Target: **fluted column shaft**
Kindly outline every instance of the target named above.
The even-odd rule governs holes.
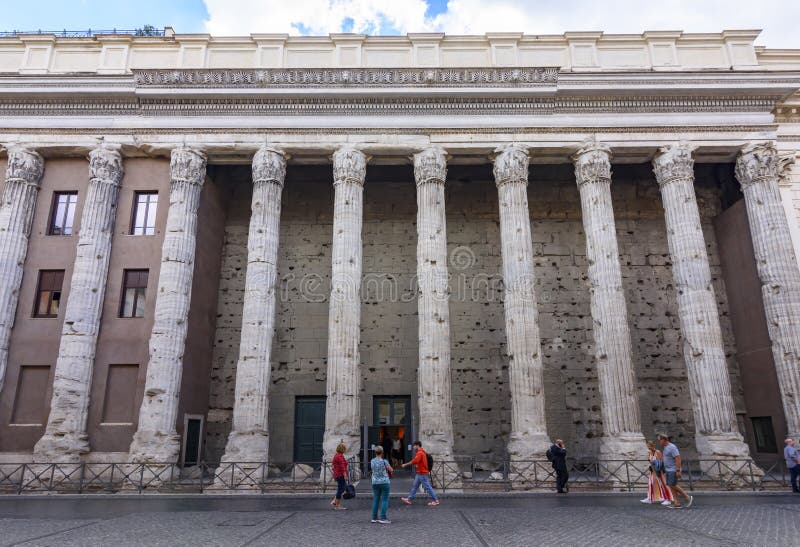
[[[623,288],[615,223],[610,188],[611,179],[610,152],[606,146],[590,142],[574,155],[576,178],[580,194],[583,223],[586,239],[591,308],[595,349],[604,431],[600,449],[601,458],[608,459],[632,458],[646,453],[641,424],[625,297]]]
[[[767,323],[789,436],[796,439],[800,436],[800,273],[795,256],[786,215],[782,205],[779,187],[781,164],[777,149],[772,143],[750,145],[741,151],[736,164],[736,175],[742,187],[748,216],[758,274],[762,287],[762,293]]]
[[[204,153],[193,148],[182,147],[172,150],[170,166],[170,198],[155,305],[154,323],[149,342],[150,357],[147,370],[144,395],[140,410],[138,426],[130,448],[131,462],[176,462],[180,452],[180,440],[176,430],[178,406],[194,268],[198,208],[201,190],[206,177],[206,157]]]
[[[420,426],[420,439],[428,452],[443,461],[452,460],[453,437],[450,365],[450,337],[448,259],[444,186],[446,177],[446,154],[442,148],[429,148],[414,156],[414,170],[417,189],[417,267],[419,294],[418,305],[419,357],[417,381],[418,387]]]
[[[326,419],[323,446],[325,460],[332,458],[339,443],[346,444],[348,455],[357,452],[360,444],[360,400],[361,378],[359,369],[360,315],[360,289],[362,270],[362,259],[363,187],[366,171],[367,157],[361,152],[351,147],[342,147],[333,154],[334,187],[335,191],[333,229],[331,291],[329,306]]]
[[[527,194],[529,156],[526,148],[516,144],[498,148],[494,163],[494,176],[498,191],[504,287],[504,305],[511,400],[511,431],[507,450],[512,460],[526,460],[543,456],[549,446],[546,424],[541,347],[535,286],[535,278],[529,208]]]
[[[692,147],[685,145],[663,148],[653,161],[654,170],[662,195],[667,233],[667,240],[671,256],[681,330],[684,341],[684,353],[693,408],[698,453],[704,458],[735,457],[748,457],[749,452],[738,430],[719,318],[699,209],[695,196]]]
[[[45,433],[35,446],[34,457],[41,461],[78,462],[82,454],[89,451],[87,424],[94,361],[107,279],[118,196],[123,173],[122,158],[117,151],[102,144],[89,153],[89,182],[85,202],[83,207],[76,255],[54,376],[50,411]]]
[[[248,241],[248,260],[245,285],[239,360],[237,366],[232,430],[229,436],[223,460],[233,462],[268,462],[269,440],[268,414],[269,410],[269,391],[271,372],[270,358],[274,333],[276,298],[277,264],[282,190],[286,171],[286,157],[280,150],[263,147],[255,155],[252,166],[253,180],[253,191]]]
[[[8,161],[5,184],[0,207],[0,392],[3,387],[7,365],[10,337],[15,317],[33,216],[44,166],[43,158],[36,152],[21,146],[13,146],[8,148]]]

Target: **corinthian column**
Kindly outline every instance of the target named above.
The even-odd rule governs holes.
[[[86,430],[93,368],[107,278],[118,195],[123,173],[122,159],[119,153],[105,145],[100,145],[89,153],[89,183],[81,219],[80,230],[70,289],[55,370],[50,412],[45,433],[34,447],[34,459],[44,462],[79,462],[81,456],[89,451],[88,435]]]
[[[11,331],[13,327],[31,227],[40,182],[44,168],[43,158],[36,152],[21,146],[10,146],[8,150],[8,161],[5,184],[0,207],[0,392],[3,387],[6,369]]]
[[[269,408],[270,358],[274,331],[276,296],[277,262],[282,189],[286,172],[286,157],[281,151],[263,146],[255,155],[252,166],[253,190],[248,241],[248,262],[246,275],[239,360],[237,364],[233,424],[223,458],[227,462],[268,462],[269,440],[268,415]]]
[[[716,301],[700,216],[695,194],[692,151],[693,147],[682,145],[662,148],[653,161],[655,175],[661,191],[665,213],[668,246],[670,250],[681,329],[684,340],[684,358],[686,363],[695,424],[697,449],[701,458],[714,459],[724,457],[749,457],[749,451],[738,430]]]
[[[170,203],[167,218],[154,315],[154,322],[149,342],[149,359],[143,400],[141,405],[137,429],[130,448],[130,460],[137,463],[160,462],[176,462],[180,452],[180,439],[176,431],[176,426],[187,324],[191,295],[196,242],[197,214],[201,190],[206,177],[206,157],[204,153],[193,148],[181,147],[172,150],[170,166]]]
[[[326,422],[323,444],[324,456],[327,461],[332,458],[339,443],[346,444],[348,455],[358,452],[360,444],[360,391],[361,381],[359,368],[360,314],[360,290],[362,267],[362,243],[361,239],[363,206],[363,187],[366,171],[367,156],[352,147],[342,147],[333,154],[333,168],[335,195],[333,227],[331,291],[329,306],[329,325],[328,340]]]
[[[503,267],[504,303],[511,398],[511,431],[507,450],[512,461],[541,458],[549,447],[546,426],[542,360],[536,296],[531,229],[527,193],[529,157],[527,148],[517,144],[497,148],[494,163],[494,174],[498,195]]]
[[[604,432],[600,448],[600,458],[606,460],[633,459],[647,455],[646,446],[641,430],[638,400],[626,306],[621,274],[614,216],[610,188],[611,179],[610,150],[604,145],[590,141],[573,156],[576,178],[580,193],[583,223],[586,239],[590,293],[590,308],[592,313],[596,363],[598,374]]]
[[[787,219],[782,205],[779,187],[781,160],[773,143],[750,144],[741,151],[736,163],[736,175],[741,185],[744,196],[752,239],[758,275],[762,285],[762,294],[767,322],[788,430],[788,437],[800,438],[800,273],[795,257]]]
[[[450,372],[450,341],[448,259],[446,227],[444,185],[446,177],[446,152],[440,148],[429,148],[414,156],[414,172],[417,189],[417,230],[418,234],[417,251],[419,338],[418,388],[420,423],[420,435],[424,448],[442,462],[452,460],[453,435]]]

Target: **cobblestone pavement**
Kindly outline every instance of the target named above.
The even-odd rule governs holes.
[[[191,545],[419,545],[431,546],[556,545],[766,545],[800,545],[800,496],[788,494],[699,494],[693,507],[678,511],[639,503],[639,495],[615,494],[550,494],[444,497],[440,507],[427,507],[422,497],[412,506],[403,505],[397,497],[392,498],[389,513],[392,525],[370,524],[371,497],[362,494],[347,503],[349,511],[333,512],[326,499],[319,496],[130,496],[0,496],[0,546],[23,545],[112,545],[116,547],[131,545],[162,546]]]

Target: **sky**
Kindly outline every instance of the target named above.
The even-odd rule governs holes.
[[[800,0],[438,0],[0,0],[0,31],[31,30],[136,29],[148,24],[160,29],[169,25],[178,33],[210,33],[217,36],[246,35],[253,33],[287,33],[293,35],[323,35],[340,32],[393,35],[415,32],[445,32],[449,34],[482,34],[486,32],[523,32],[527,34],[561,34],[566,31],[597,31],[639,34],[646,30],[683,30],[687,32],[717,32],[727,29],[764,29],[756,44],[776,48],[800,48],[800,29],[797,25]]]

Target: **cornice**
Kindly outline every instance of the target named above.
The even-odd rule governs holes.
[[[619,97],[609,96],[571,97],[424,97],[420,98],[398,97],[342,97],[292,98],[232,97],[225,98],[135,97],[104,98],[83,97],[43,98],[33,94],[27,96],[0,99],[0,116],[20,116],[24,117],[59,116],[175,115],[186,116],[243,115],[249,114],[293,116],[322,115],[426,115],[439,117],[449,115],[539,115],[581,113],[593,114],[620,113],[667,113],[772,112],[775,107],[776,96],[741,96],[641,96]]]

